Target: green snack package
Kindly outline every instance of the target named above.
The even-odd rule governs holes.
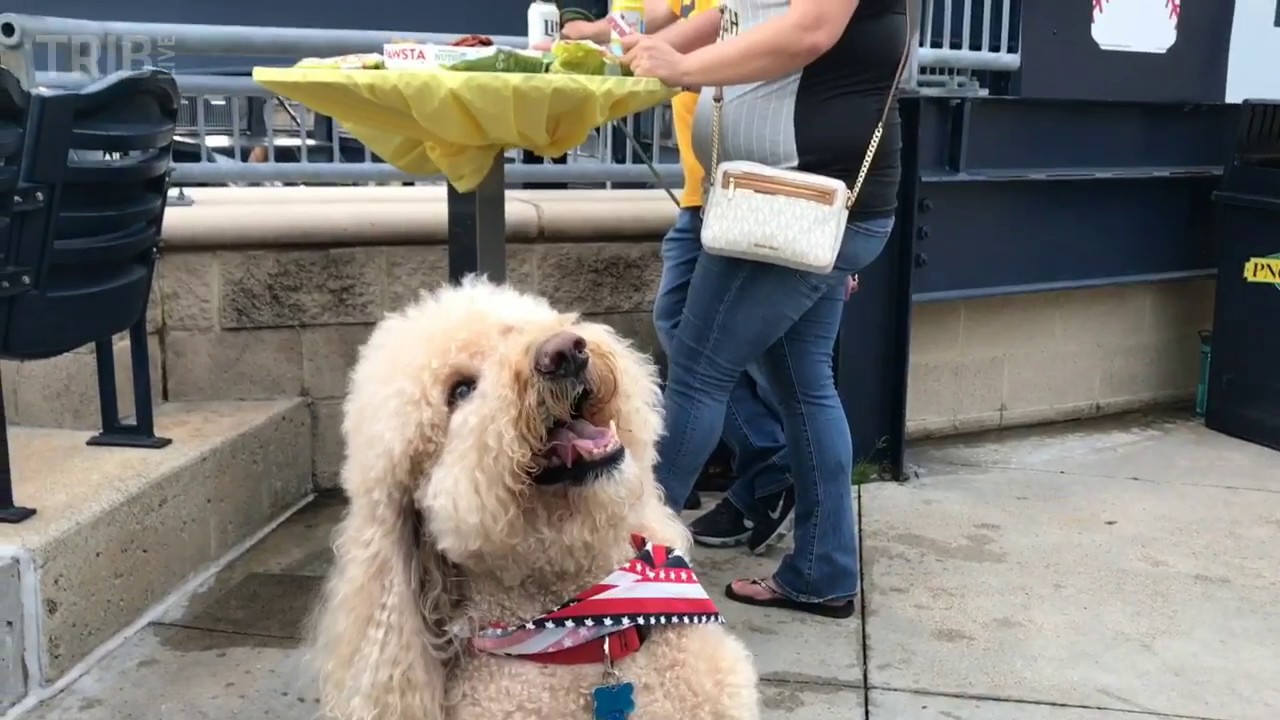
[[[546,62],[544,58],[504,48],[496,50],[493,54],[483,57],[464,60],[452,64],[447,68],[455,71],[474,72],[496,72],[540,74],[546,72]]]

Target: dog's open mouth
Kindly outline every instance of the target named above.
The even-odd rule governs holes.
[[[615,423],[611,420],[604,426],[595,424],[582,413],[590,399],[590,391],[583,389],[575,400],[569,417],[554,420],[547,428],[547,444],[535,458],[537,469],[531,479],[538,485],[555,485],[565,483],[581,484],[596,479],[619,464],[625,456],[625,451],[617,435]]]

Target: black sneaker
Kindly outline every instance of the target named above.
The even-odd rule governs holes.
[[[756,503],[760,513],[753,521],[753,526],[747,541],[748,548],[755,554],[761,554],[787,536],[793,528],[794,518],[795,494],[793,486],[789,486],[782,491],[757,499]]]
[[[705,464],[695,485],[696,489],[705,492],[727,492],[736,480],[732,470],[733,456],[726,444],[722,441]]]
[[[747,541],[752,532],[751,524],[740,510],[727,498],[723,498],[713,508],[690,523],[691,534],[695,542],[701,545],[712,547],[732,547],[741,545]]]

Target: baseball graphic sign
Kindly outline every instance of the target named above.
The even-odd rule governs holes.
[[[1092,0],[1092,37],[1101,49],[1111,51],[1163,54],[1176,42],[1182,0]]]

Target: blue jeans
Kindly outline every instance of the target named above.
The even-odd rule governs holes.
[[[754,517],[759,509],[754,500],[784,490],[791,482],[781,415],[766,385],[758,363],[751,363],[733,386],[724,420],[723,439],[733,453],[733,473],[736,479],[727,494],[731,502],[748,517]],[[677,327],[684,309],[690,282],[700,254],[701,208],[681,208],[674,225],[663,239],[661,250],[663,263],[662,275],[654,307],[654,322],[660,344],[669,355]]]
[[[659,442],[658,479],[673,507],[680,508],[721,436],[730,399],[748,365],[757,362],[782,412],[786,451],[796,492],[795,548],[784,557],[773,579],[783,595],[803,603],[851,598],[859,591],[858,544],[852,494],[853,443],[834,380],[833,355],[844,303],[844,281],[869,263],[883,250],[893,226],[893,218],[850,223],[833,271],[825,274],[808,273],[774,265],[700,253],[690,278],[684,310],[670,343],[668,380],[665,392],[666,433]]]

